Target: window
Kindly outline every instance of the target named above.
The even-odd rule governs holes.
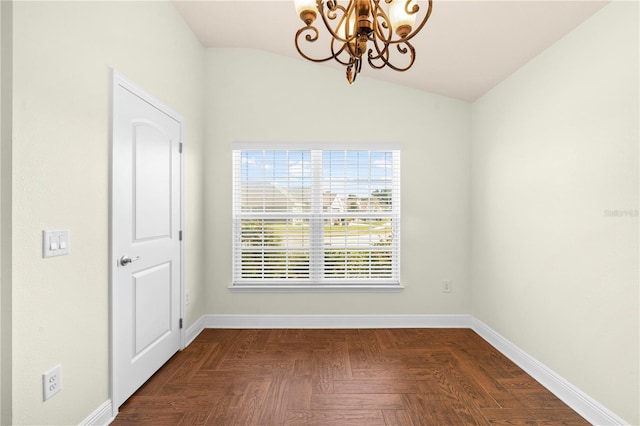
[[[233,151],[233,270],[234,287],[269,288],[284,286],[297,288],[340,287],[354,288],[375,286],[382,288],[393,286],[399,288],[400,206],[400,151],[395,148],[381,147],[374,149],[336,149],[326,146],[321,149],[301,149],[300,145],[256,147],[250,144],[235,144]]]

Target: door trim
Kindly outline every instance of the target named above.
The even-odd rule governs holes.
[[[111,69],[112,76],[111,83],[111,99],[110,154],[109,163],[110,167],[109,192],[109,291],[110,297],[109,312],[110,316],[109,345],[110,350],[109,359],[109,395],[111,402],[115,401],[114,392],[116,379],[114,366],[116,349],[114,342],[115,328],[113,309],[115,280],[118,257],[114,247],[115,236],[113,223],[114,177],[114,130],[116,111],[115,93],[118,86],[122,87],[134,94],[157,109],[174,118],[181,123],[180,134],[180,141],[182,145],[181,153],[184,154],[184,118],[175,111],[125,77],[115,69]],[[180,313],[180,318],[184,320],[186,312],[185,301],[185,243],[185,219],[185,156],[180,154],[180,216],[179,221],[183,236],[180,246],[180,299],[179,303]],[[179,330],[180,342],[179,350],[184,349],[186,324]],[[112,415],[114,419],[117,415],[119,407],[112,403]]]

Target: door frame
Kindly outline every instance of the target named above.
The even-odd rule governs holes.
[[[116,87],[120,86],[131,92],[159,110],[181,123],[180,132],[181,154],[184,152],[184,120],[182,116],[115,70],[111,68],[111,112],[109,166],[110,164],[109,197],[109,294],[110,298],[109,307],[109,337],[110,341],[109,346],[110,351],[109,358],[109,395],[112,406],[112,418],[117,417],[119,407],[114,405],[114,384],[118,379],[114,368],[116,349],[115,341],[114,300],[114,295],[116,271],[119,253],[115,253],[115,235],[113,223],[114,214],[113,210],[115,193],[114,188],[114,150],[115,146],[114,135],[115,120],[118,106],[115,100]],[[180,246],[180,290],[179,313],[182,326],[179,331],[180,340],[179,351],[185,348],[185,327],[184,320],[186,312],[185,299],[185,246],[184,242],[185,226],[185,155],[180,155],[180,170],[179,174],[180,184],[180,216],[179,221],[181,230],[183,235]]]

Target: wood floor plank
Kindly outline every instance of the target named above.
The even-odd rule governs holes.
[[[312,388],[315,393],[333,393],[333,383],[332,360],[331,354],[329,350],[314,350],[314,353],[312,363]]]
[[[312,359],[307,360],[306,358],[301,360],[295,360],[294,365],[294,374],[293,372],[294,377],[307,376],[312,376],[313,364]]]
[[[483,414],[492,425],[529,425],[533,424],[538,425],[567,425],[567,426],[588,424],[584,419],[571,410],[565,409],[487,409],[482,411]]]
[[[331,343],[331,350],[333,380],[349,380],[353,379],[350,361],[348,345],[346,340],[339,340]]]
[[[184,413],[183,417],[177,425],[178,426],[203,426],[207,424],[207,421],[210,415],[209,409],[207,412],[188,412]]]
[[[225,359],[225,355],[228,351],[227,344],[220,342],[213,341],[211,346],[201,367],[201,369],[208,370],[216,370],[220,362],[221,362]]]
[[[491,424],[477,407],[466,404],[463,402],[458,403],[452,403],[451,405],[456,414],[461,421],[461,424],[469,425],[484,426],[488,426]]]
[[[333,410],[329,411],[323,410],[288,410],[284,425],[291,426],[297,425],[314,426],[343,426],[347,425],[354,426],[385,426],[385,421],[381,410],[348,410],[344,411],[338,410]]]
[[[211,404],[215,397],[212,395],[204,393],[199,393],[196,395],[191,395],[178,397],[138,396],[133,397],[131,403],[134,404],[139,412],[152,412],[160,414],[185,413],[188,412],[199,412],[208,413],[210,409],[206,408]]]
[[[287,393],[289,389],[287,378],[290,374],[280,373],[279,374],[273,375],[271,380],[270,380],[265,399],[261,407],[258,419],[258,424],[263,425],[276,425],[283,424],[288,402]]]
[[[233,342],[225,356],[228,360],[242,360],[244,356],[249,350],[259,335],[261,330],[241,330],[240,334],[237,337]]]
[[[250,344],[249,350],[253,351],[260,350],[265,350],[270,340],[271,335],[274,330],[262,329],[258,329],[260,330],[255,330],[255,334],[254,338]]]
[[[500,406],[497,402],[482,385],[482,382],[476,376],[476,368],[469,368],[469,364],[462,358],[458,358],[458,362],[452,365],[448,368],[448,372],[453,379],[463,391],[463,399],[467,405],[473,405],[479,408],[497,408]]]
[[[258,350],[252,350],[246,353],[243,358],[245,362],[277,361],[285,361],[309,359],[309,360],[313,358],[313,351],[303,348],[284,349],[280,348],[268,348],[270,349]]]
[[[386,426],[412,426],[413,423],[408,413],[404,410],[383,410],[383,415]]]
[[[400,394],[314,394],[311,399],[311,410],[336,410],[348,409],[355,410],[359,409],[372,410],[380,409],[385,410],[400,410],[405,408]]]
[[[221,395],[210,405],[210,414],[205,425],[220,426],[234,425],[238,412],[238,407],[243,397],[242,393],[237,395]]]
[[[419,394],[403,394],[404,404],[413,424],[417,426],[438,425],[454,425],[463,424],[462,422],[446,399],[434,400],[425,397]]]
[[[283,371],[292,371],[294,367],[294,359],[284,360],[253,360],[249,362],[243,359],[231,358],[233,359],[226,359],[221,361],[216,370],[217,371],[226,372],[224,371],[232,372],[236,374],[270,374]],[[235,352],[234,356],[238,354]]]
[[[235,421],[236,424],[243,425],[250,425],[259,424],[258,421],[261,407],[266,398],[270,383],[269,381],[259,381],[255,382],[251,382],[248,384],[242,399],[237,408],[237,415]]]
[[[181,363],[175,368],[174,374],[170,378],[171,382],[186,382],[195,374],[206,361],[212,351],[218,346],[217,342],[210,343],[198,342],[194,342],[188,352],[183,352],[179,354]]]
[[[118,415],[116,420],[111,424],[115,424],[123,426],[169,426],[177,425],[182,419],[185,413],[164,413],[142,412],[123,412]]]
[[[286,404],[286,408],[290,410],[309,410],[311,406],[312,389],[311,376],[294,376],[287,379]]]
[[[405,365],[402,361],[393,361],[373,364],[366,369],[352,369],[353,380],[385,380],[389,381],[412,380],[420,381],[433,379],[432,373],[435,367],[429,366],[422,367]]]
[[[424,388],[424,381],[413,380],[409,379],[389,380],[334,380],[334,392],[337,394],[393,394],[420,393]]]
[[[113,425],[262,425],[267,426],[300,425],[328,426],[335,425],[524,425],[588,425],[585,420],[471,330],[465,329],[326,329],[220,330],[210,329],[202,332],[189,347],[175,356],[121,407]]]

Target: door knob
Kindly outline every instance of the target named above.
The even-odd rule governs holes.
[[[125,266],[130,263],[140,260],[140,257],[138,256],[134,257],[136,258],[132,258],[130,257],[125,255],[120,258],[119,262],[121,266]]]

